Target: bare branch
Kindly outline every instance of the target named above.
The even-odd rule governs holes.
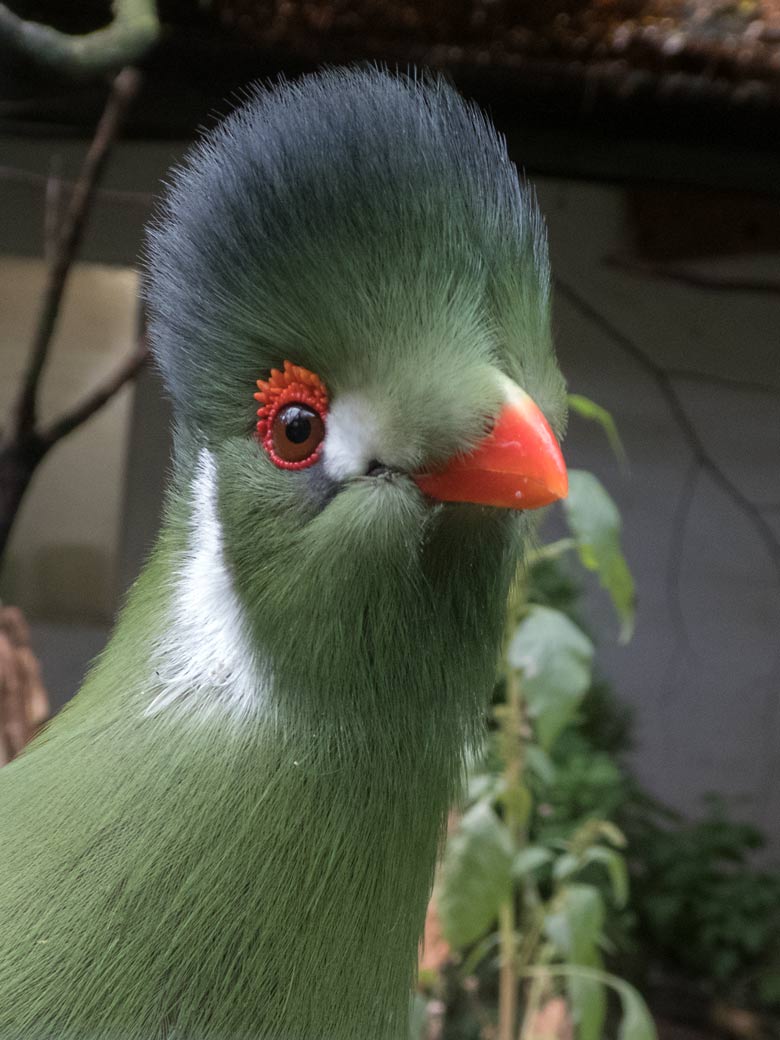
[[[684,613],[681,583],[684,558],[684,545],[687,533],[690,515],[698,482],[699,464],[695,457],[690,461],[675,509],[673,524],[673,536],[671,542],[666,577],[668,601],[673,620],[673,626],[679,641],[690,654],[692,645]]]
[[[2,165],[0,165],[0,181],[26,185],[33,187],[47,188],[50,180],[49,175],[30,170]],[[96,187],[94,194],[95,198],[104,200],[148,206],[155,198],[155,193],[132,190]],[[59,178],[65,195],[70,194],[75,187],[75,182],[66,178]]]
[[[126,357],[119,366],[105,381],[90,392],[71,410],[52,423],[39,434],[43,449],[47,451],[60,440],[89,419],[107,403],[123,387],[134,378],[149,358],[149,350],[146,337],[142,336],[135,350]]]
[[[23,20],[0,2],[0,49],[22,54],[37,65],[71,79],[96,78],[140,61],[159,39],[161,28],[154,0],[113,0],[114,18],[108,26],[83,35],[68,35],[46,25]]]
[[[775,279],[758,280],[750,279],[741,280],[722,276],[704,274],[682,267],[627,257],[613,255],[605,258],[604,263],[609,267],[623,272],[662,279],[700,289],[721,292],[741,292],[780,295],[780,281]]]
[[[699,461],[694,456],[689,462],[685,478],[675,507],[666,573],[666,599],[672,623],[671,627],[674,633],[673,651],[668,655],[665,669],[660,684],[660,703],[666,705],[672,698],[679,666],[684,657],[695,656],[685,617],[681,584],[685,542],[700,469]],[[662,712],[669,742],[673,741],[673,734],[669,728],[669,716]]]
[[[62,205],[62,181],[60,177],[61,161],[59,156],[55,155],[51,160],[50,173],[46,181],[46,187],[44,209],[44,255],[47,265],[51,266],[56,255],[56,249],[60,226]]]
[[[69,272],[81,241],[97,184],[126,112],[140,85],[140,75],[134,69],[125,69],[114,78],[109,96],[94,137],[86,156],[62,223],[43,296],[39,318],[31,349],[30,357],[15,411],[16,430],[19,435],[31,433],[35,426],[38,387],[59,313],[60,305]]]

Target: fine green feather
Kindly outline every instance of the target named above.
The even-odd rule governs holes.
[[[526,515],[467,505],[435,505],[403,474],[472,447],[499,404],[493,372],[503,370],[530,392],[560,431],[564,414],[563,384],[549,344],[549,273],[540,217],[492,129],[445,85],[363,70],[329,72],[257,95],[200,145],[177,176],[150,240],[150,303],[155,351],[177,411],[174,478],[159,544],[131,594],[111,641],[78,695],[24,755],[0,772],[0,1040],[400,1040],[404,1037],[420,932],[448,811],[459,792],[465,758],[481,740],[486,699],[494,679],[507,591],[530,526]],[[395,472],[380,479],[333,480],[320,464],[298,473],[275,468],[253,435],[255,381],[287,358],[320,374],[335,403],[360,394]]]

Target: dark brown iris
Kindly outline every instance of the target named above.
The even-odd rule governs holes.
[[[317,450],[324,436],[324,424],[319,414],[309,406],[299,403],[290,403],[279,410],[274,418],[272,428],[272,441],[275,454],[287,463],[296,463],[305,461]]]

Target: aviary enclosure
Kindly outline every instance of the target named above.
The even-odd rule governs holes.
[[[780,912],[778,731],[780,584],[777,135],[780,17],[772,3],[286,3],[123,0],[66,5],[46,1],[0,5],[0,766],[0,1039],[167,1039],[622,1040],[774,1037],[780,1030]]]

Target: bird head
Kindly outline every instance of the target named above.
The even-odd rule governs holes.
[[[506,589],[531,510],[566,494],[566,472],[557,442],[565,419],[564,386],[551,345],[548,261],[544,228],[532,193],[519,177],[500,138],[478,111],[442,82],[363,69],[330,71],[256,92],[194,150],[174,178],[150,241],[149,303],[154,350],[175,407],[177,482],[191,520],[217,524],[225,562],[256,642],[290,690],[343,686],[347,653],[364,689],[381,666],[385,686],[408,686],[410,660],[419,675],[424,647],[437,639],[466,672],[469,653],[493,661]],[[438,662],[427,679],[439,682],[443,666]]]

